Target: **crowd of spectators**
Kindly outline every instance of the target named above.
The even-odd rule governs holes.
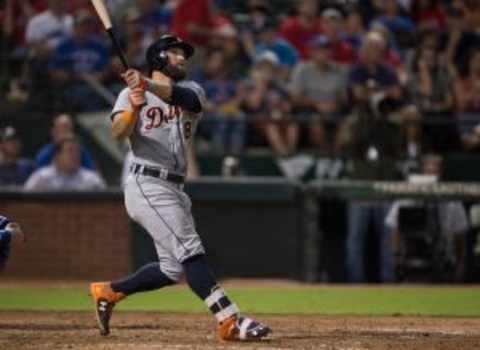
[[[85,191],[101,189],[106,187],[106,183],[97,171],[92,157],[86,147],[81,144],[75,132],[71,115],[62,114],[54,117],[51,129],[51,141],[39,150],[33,161],[21,157],[22,153],[22,141],[15,128],[9,126],[3,129],[0,135],[0,186],[17,188],[22,187],[27,191],[61,191],[65,190],[76,191]]]
[[[391,157],[416,158],[427,152],[474,151],[480,147],[480,42],[480,2],[469,0],[377,0],[323,1],[311,0],[271,2],[264,0],[106,0],[129,61],[135,67],[146,71],[145,48],[164,33],[173,33],[194,44],[198,50],[190,65],[191,77],[200,82],[205,89],[209,100],[199,134],[208,150],[221,154],[239,156],[250,146],[268,146],[279,159],[287,159],[303,149],[329,155],[347,154],[352,157],[373,160]],[[4,72],[8,83],[4,86],[8,102],[28,104],[34,112],[43,111],[46,115],[75,114],[110,108],[104,91],[114,95],[123,87],[119,75],[121,66],[88,0],[4,0],[2,11]],[[386,145],[369,142],[377,127],[386,128],[391,136]]]
[[[351,161],[349,178],[363,180],[390,180],[404,177],[396,163],[397,159],[420,160],[425,154],[455,151],[473,152],[480,150],[480,0],[237,0],[105,0],[115,21],[115,28],[131,65],[146,72],[145,51],[151,43],[165,33],[172,33],[195,45],[197,54],[190,61],[190,76],[204,87],[208,100],[198,134],[208,151],[233,158],[241,155],[251,146],[267,146],[278,160],[297,160],[296,167],[304,160],[296,158],[300,150],[330,156],[346,155]],[[119,75],[122,68],[88,0],[3,0],[0,15],[2,22],[2,72],[5,103],[25,104],[34,113],[56,116],[52,121],[51,142],[38,151],[34,162],[21,158],[22,142],[16,129],[7,126],[0,134],[0,185],[24,186],[25,190],[91,190],[105,187],[105,183],[97,171],[94,160],[75,132],[73,116],[82,113],[109,109],[108,95],[114,95],[123,88]],[[369,221],[373,222],[379,238],[382,281],[393,281],[392,230],[398,230],[397,213],[390,214],[389,226],[385,224],[389,203],[368,203],[351,201],[348,210],[347,267],[351,281],[364,281],[363,246]]]

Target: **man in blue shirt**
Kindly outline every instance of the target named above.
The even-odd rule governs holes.
[[[413,42],[414,36],[416,30],[415,25],[410,18],[400,15],[398,0],[386,0],[384,6],[384,14],[374,20],[382,23],[386,27],[394,37],[395,41],[400,47],[405,48],[409,46]]]
[[[69,114],[62,114],[54,118],[52,129],[51,130],[52,142],[47,144],[40,149],[35,157],[36,168],[39,168],[47,166],[51,164],[54,158],[56,145],[63,141],[65,139],[75,135],[73,121]],[[95,168],[94,162],[92,157],[88,150],[82,145],[80,145],[81,157],[81,166],[90,170],[94,170]]]
[[[25,236],[19,224],[15,222],[11,222],[8,218],[0,215],[0,271],[3,270],[9,257],[10,253],[11,245],[12,241],[16,243],[17,242],[23,243],[26,241]]]
[[[104,43],[97,38],[94,32],[94,17],[87,11],[81,10],[76,13],[74,20],[74,31],[73,36],[62,41],[59,45],[49,65],[52,80],[63,93],[64,103],[69,107],[80,112],[98,110],[106,106],[104,101],[91,87],[86,81],[86,79],[93,79],[100,83],[105,80],[105,73],[109,60],[109,53]]]
[[[366,39],[362,48],[361,58],[361,62],[353,66],[350,72],[349,79],[349,84],[353,97],[357,104],[367,102],[374,94],[383,93],[394,99],[401,99],[401,91],[398,79],[396,73],[393,68],[383,63],[383,51],[386,44],[382,36],[374,31],[367,34]]]

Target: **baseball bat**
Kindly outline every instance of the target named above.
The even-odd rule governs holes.
[[[130,68],[127,59],[123,50],[120,45],[118,40],[113,30],[111,18],[105,5],[104,0],[90,0],[95,9],[105,29],[109,36],[115,50],[123,65],[126,70]]]

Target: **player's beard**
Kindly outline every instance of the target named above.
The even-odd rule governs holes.
[[[175,81],[179,81],[185,79],[187,74],[185,68],[179,67],[175,65],[168,63],[163,70],[163,73]]]

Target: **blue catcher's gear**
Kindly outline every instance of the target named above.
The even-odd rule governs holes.
[[[10,231],[6,230],[6,226],[11,222],[5,217],[0,215],[0,272],[4,267],[7,261],[10,254],[10,247],[11,235]]]

